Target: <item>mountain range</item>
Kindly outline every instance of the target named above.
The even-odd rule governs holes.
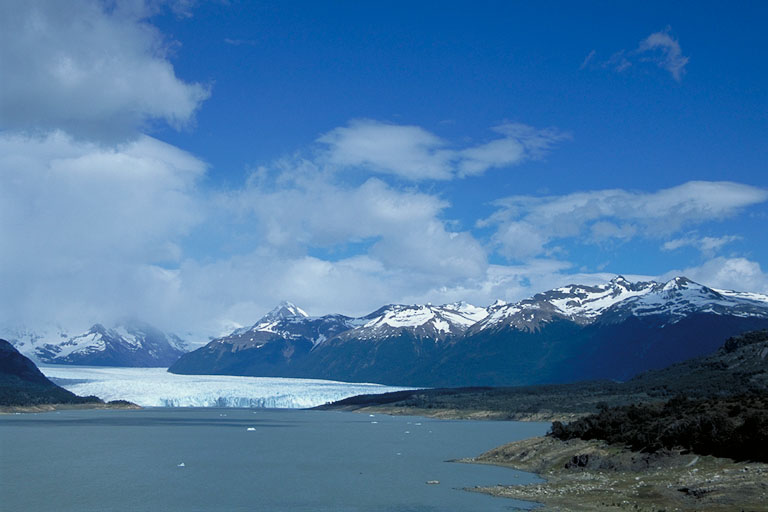
[[[547,291],[515,303],[499,301],[485,309],[463,303],[442,305],[387,305],[359,319],[336,314],[312,318],[292,303],[283,303],[249,328],[241,328],[181,357],[168,370],[184,374],[224,374],[316,378],[416,386],[521,385],[596,379],[625,380],[643,371],[659,368],[713,351],[726,337],[746,331],[768,327],[768,295],[713,289],[679,276],[666,282],[645,281],[631,282],[620,276],[603,285],[571,285]]]
[[[27,329],[5,329],[4,334],[23,354],[40,363],[104,366],[158,367],[167,366],[176,361],[187,349],[186,343],[176,335],[164,332],[146,323],[133,319],[125,320],[108,329],[101,324],[95,324],[85,332],[71,337],[66,331],[60,328],[44,328],[38,331]]]

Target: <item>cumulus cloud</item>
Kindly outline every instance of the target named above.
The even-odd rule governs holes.
[[[647,38],[640,42],[636,53],[647,56],[645,58],[653,62],[670,73],[675,80],[680,82],[685,71],[685,67],[690,59],[683,55],[679,42],[669,34],[670,30],[669,26],[666,30],[650,34]]]
[[[447,143],[440,138],[418,126],[395,125],[371,120],[357,120],[344,127],[337,128],[319,138],[317,141],[328,146],[327,157],[330,163],[341,166],[359,166],[375,172],[392,174],[412,180],[435,179],[450,179],[453,173],[451,167],[452,151],[446,149]]]
[[[303,169],[281,169],[270,183],[261,179],[251,180],[246,187],[225,198],[225,203],[237,205],[240,215],[249,214],[258,237],[268,242],[271,247],[284,253],[297,254],[308,247],[337,249],[351,243],[364,243],[368,254],[389,269],[407,270],[417,274],[431,274],[447,281],[457,277],[472,275],[482,271],[486,265],[484,248],[468,233],[449,230],[441,214],[449,204],[438,197],[413,190],[395,188],[376,178],[370,178],[360,185],[352,186],[337,182],[332,175],[321,173],[313,163],[302,162]]]
[[[508,123],[493,128],[493,131],[503,136],[487,143],[463,149],[458,153],[457,164],[460,176],[475,175],[481,174],[491,168],[511,166],[527,160],[540,158],[549,151],[554,144],[568,137],[554,129],[536,129],[526,125],[517,123]]]
[[[70,2],[12,0],[0,3],[0,104],[0,128],[42,131],[60,129],[83,137],[114,140],[130,134],[152,119],[160,119],[177,128],[188,124],[199,106],[209,95],[208,89],[201,84],[185,82],[178,78],[168,57],[167,46],[159,32],[145,20],[153,10],[143,2],[108,4],[91,0],[74,0]],[[173,3],[175,10],[183,9],[187,2]]]
[[[508,123],[492,128],[500,137],[485,143],[457,149],[441,138],[418,126],[398,125],[371,120],[356,120],[343,127],[336,128],[320,137],[317,141],[325,147],[324,160],[332,165],[349,168],[357,167],[380,174],[388,174],[415,181],[430,180],[444,180],[471,175],[479,175],[492,168],[513,166],[528,160],[540,158],[556,143],[564,139],[566,135],[554,129],[537,129],[519,123]]]
[[[768,275],[762,269],[759,263],[743,257],[730,258],[718,257],[707,261],[701,265],[670,272],[664,276],[684,275],[698,282],[714,288],[739,291],[747,291],[768,294]]]
[[[216,193],[199,186],[207,167],[198,158],[146,135],[115,146],[86,142],[59,131],[37,136],[7,133],[0,135],[0,234],[5,246],[0,256],[1,303],[0,324],[19,321],[34,325],[44,320],[67,324],[74,321],[78,328],[132,314],[163,327],[219,334],[225,326],[252,322],[281,299],[294,300],[313,313],[343,312],[366,313],[381,304],[405,299],[431,289],[460,287],[484,280],[488,266],[485,248],[469,232],[452,229],[443,214],[449,203],[437,196],[406,188],[396,188],[375,177],[354,185],[342,182],[315,162],[288,158],[256,171],[242,188]],[[205,242],[208,227],[225,240],[243,238],[254,242],[228,255],[224,250],[190,251],[187,241],[192,237],[191,247]]]
[[[500,253],[511,260],[523,260],[547,253],[549,244],[555,240],[578,237],[586,241],[597,242],[614,239],[627,240],[637,236],[657,238],[670,236],[687,227],[731,216],[748,206],[768,201],[768,191],[761,188],[730,182],[691,181],[678,186],[653,192],[632,192],[619,189],[601,190],[546,197],[516,196],[497,201],[498,210],[490,217],[479,222],[479,227],[495,227],[493,242]],[[717,249],[716,243],[709,248]]]
[[[63,315],[79,307],[85,311],[97,308],[114,311],[138,300],[136,282],[149,266],[180,261],[180,241],[200,219],[200,208],[195,198],[197,181],[205,170],[205,165],[193,156],[167,144],[146,136],[110,148],[74,139],[60,131],[43,136],[33,137],[5,133],[0,136],[0,236],[4,249],[0,254],[0,300],[3,317],[25,317],[58,312]]]

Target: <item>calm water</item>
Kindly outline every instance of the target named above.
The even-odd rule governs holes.
[[[321,411],[229,409],[154,409],[134,411],[64,411],[50,413],[0,416],[0,510],[7,511],[471,511],[517,510],[526,504],[462,491],[461,487],[502,483],[522,483],[537,481],[535,476],[504,468],[443,462],[450,459],[472,456],[509,441],[542,434],[549,426],[542,423],[451,421]],[[426,485],[427,480],[440,480],[440,485]]]

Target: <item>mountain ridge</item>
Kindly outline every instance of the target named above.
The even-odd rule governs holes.
[[[298,314],[294,305],[286,302],[279,307],[294,308],[294,313],[275,320],[268,314],[246,331],[240,329],[180,358],[169,368],[169,372],[300,377],[424,386],[475,385],[511,385],[578,380],[586,373],[596,378],[628,378],[637,373],[707,353],[726,337],[744,331],[768,327],[768,296],[752,293],[715,290],[680,276],[665,282],[645,281],[631,282],[619,275],[607,283],[593,286],[574,284],[543,292],[514,303],[499,301],[484,309],[461,302],[439,306],[390,304],[358,319],[333,314],[319,317]]]
[[[168,366],[177,360],[187,349],[187,343],[173,333],[166,333],[145,322],[129,318],[120,321],[109,329],[100,323],[95,323],[85,332],[72,336],[63,329],[55,327],[55,335],[45,328],[41,334],[29,329],[10,330],[10,340],[14,346],[27,356],[39,362],[49,364],[65,364],[107,366]]]

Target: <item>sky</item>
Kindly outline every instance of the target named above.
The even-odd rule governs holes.
[[[519,299],[568,283],[598,283],[617,275],[664,280],[682,274],[711,287],[768,293],[768,43],[763,33],[768,7],[764,2],[467,2],[326,2],[1,0],[0,17],[0,323],[84,325],[132,316],[178,332],[217,334],[252,323],[282,300],[293,301],[311,314],[363,315],[386,303],[448,303],[462,300],[481,305]]]

